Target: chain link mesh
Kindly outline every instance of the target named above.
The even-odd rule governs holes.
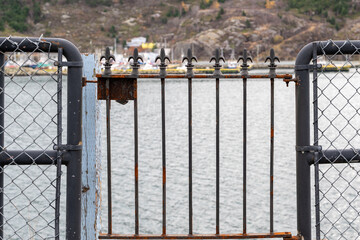
[[[16,50],[11,52],[0,51],[4,56],[5,62],[0,68],[0,73],[4,75],[4,88],[0,88],[0,94],[4,94],[5,102],[4,106],[0,106],[0,115],[3,114],[5,119],[4,127],[0,133],[4,137],[4,142],[0,144],[2,148],[2,153],[12,163],[8,165],[0,166],[0,178],[3,174],[3,186],[0,190],[3,194],[4,202],[0,210],[3,221],[0,225],[0,230],[3,229],[3,235],[0,239],[58,239],[59,215],[55,213],[59,205],[59,183],[61,175],[59,170],[60,164],[56,165],[59,154],[55,158],[48,155],[46,151],[53,150],[54,145],[61,144],[61,129],[58,123],[61,116],[61,107],[59,113],[57,105],[62,103],[58,98],[58,93],[61,93],[61,85],[58,77],[59,69],[52,66],[57,59],[57,54],[50,54],[51,43],[48,43],[49,52],[39,47],[39,43],[44,44],[44,40],[33,41],[25,37],[23,41],[28,41],[34,47],[34,51],[28,52],[26,48],[20,48],[22,44],[14,41],[8,36],[0,45],[1,50],[7,43],[16,46]],[[33,162],[29,165],[20,165],[17,160],[21,154],[29,156]],[[37,165],[36,160],[40,158],[47,158],[53,161],[53,165]],[[35,150],[40,152],[31,157],[29,152]],[[17,149],[20,154],[16,155],[9,153]]]
[[[356,159],[359,159],[360,129],[360,85],[359,56],[360,50],[349,41],[345,41],[343,46],[338,46],[338,51],[332,55],[327,55],[325,48],[329,45],[337,46],[330,40],[325,44],[320,43],[323,54],[317,57],[317,63],[322,64],[322,68],[318,71],[314,81],[317,81],[314,87],[315,94],[314,105],[315,111],[314,118],[315,131],[314,138],[314,145],[318,145],[322,146],[322,151],[335,150],[339,156],[334,160],[324,158],[330,163],[324,164],[319,164],[319,158],[315,163],[315,182],[317,198],[315,202],[317,214],[316,221],[317,235],[317,239],[360,239],[360,165]],[[343,156],[345,150],[352,150],[355,156],[344,163],[338,163]],[[341,48],[346,44],[352,44],[355,50],[352,54],[344,54]]]

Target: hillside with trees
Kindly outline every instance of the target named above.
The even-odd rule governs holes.
[[[309,41],[340,38],[358,38],[360,26],[359,3],[349,0],[226,0],[75,0],[0,0],[0,35],[5,36],[13,35],[32,36],[59,37],[68,39],[73,42],[84,52],[92,52],[99,48],[117,43],[119,47],[125,45],[128,40],[134,37],[143,36],[150,42],[167,42],[167,46],[173,48],[176,57],[180,56],[184,48],[194,46],[199,55],[207,56],[211,54],[214,47],[221,47],[229,57],[232,50],[238,55],[245,46],[253,54],[266,55],[270,47],[275,47],[283,59],[294,59],[301,47]]]

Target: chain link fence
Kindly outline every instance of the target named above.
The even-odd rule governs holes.
[[[343,46],[336,45],[332,40],[325,42],[319,42],[317,48],[321,47],[322,53],[315,58],[314,65],[321,64],[321,69],[315,70],[313,86],[314,94],[314,145],[322,146],[322,153],[318,155],[315,161],[315,195],[316,217],[316,239],[360,239],[360,166],[359,162],[360,152],[360,83],[359,56],[360,50],[350,41],[345,41]],[[354,50],[353,54],[343,54],[342,47],[351,44]],[[330,45],[337,48],[336,54],[327,55],[326,48]],[[324,154],[328,151],[333,154]]]
[[[0,92],[0,144],[1,149],[0,184],[1,197],[0,220],[0,239],[59,239],[60,195],[61,163],[61,154],[59,150],[52,154],[48,153],[54,150],[54,145],[61,146],[62,138],[61,120],[62,114],[62,86],[61,71],[54,64],[58,59],[57,53],[50,53],[51,43],[40,39],[36,41],[26,38],[22,40],[28,44],[29,48],[23,47],[23,42],[13,41],[11,36],[0,42]],[[49,165],[39,163],[44,160],[54,163]],[[14,51],[5,51],[10,46]]]

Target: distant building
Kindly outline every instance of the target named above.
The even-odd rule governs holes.
[[[275,7],[276,5],[276,1],[274,0],[266,0],[266,1],[265,5],[267,9],[270,9]]]
[[[137,38],[132,38],[130,42],[127,42],[127,46],[130,48],[140,47],[141,45],[146,43],[146,38],[144,37],[135,37]]]
[[[152,50],[156,45],[155,44],[155,43],[144,43],[140,46],[144,49]]]

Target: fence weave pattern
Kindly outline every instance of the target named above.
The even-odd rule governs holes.
[[[61,117],[61,108],[57,108],[61,103],[61,80],[58,68],[53,67],[57,57],[52,55],[49,50],[44,52],[44,48],[39,48],[39,44],[45,45],[44,40],[34,41],[24,38],[24,40],[35,46],[35,50],[30,52],[25,48],[20,48],[21,44],[13,41],[9,36],[0,45],[0,49],[4,49],[5,44],[17,47],[15,51],[9,52],[2,50],[0,54],[4,56],[4,62],[0,67],[0,76],[3,75],[4,87],[0,87],[0,95],[4,95],[4,105],[0,107],[0,115],[4,116],[4,126],[0,128],[0,143],[2,159],[6,158],[11,164],[0,164],[0,177],[3,176],[4,180],[0,190],[3,194],[4,202],[0,210],[3,221],[0,226],[3,231],[3,235],[0,239],[59,239],[59,209],[61,166],[60,157],[60,151],[55,158],[48,155],[47,150],[53,150],[54,145],[61,145],[61,126],[58,121]],[[37,165],[36,160],[42,158],[50,158],[54,165]],[[22,155],[31,159],[31,164],[23,165],[16,160]],[[46,43],[50,50],[51,43]]]
[[[322,151],[335,150],[338,156],[334,159],[325,158],[328,163],[324,164],[319,164],[319,157],[315,162],[315,177],[316,199],[315,203],[317,216],[316,217],[316,235],[317,239],[360,239],[360,218],[359,214],[360,204],[360,166],[359,161],[360,127],[360,81],[359,58],[360,50],[354,46],[356,50],[351,54],[343,54],[341,45],[338,50],[334,55],[327,55],[324,49],[330,44],[335,45],[330,39],[326,44],[319,43],[323,53],[315,58],[315,63],[322,64],[321,70],[318,70],[314,77],[314,145],[318,145],[322,146]],[[349,150],[354,153],[352,158],[343,163],[338,163],[344,154],[345,150]],[[352,43],[347,40],[347,44]]]

